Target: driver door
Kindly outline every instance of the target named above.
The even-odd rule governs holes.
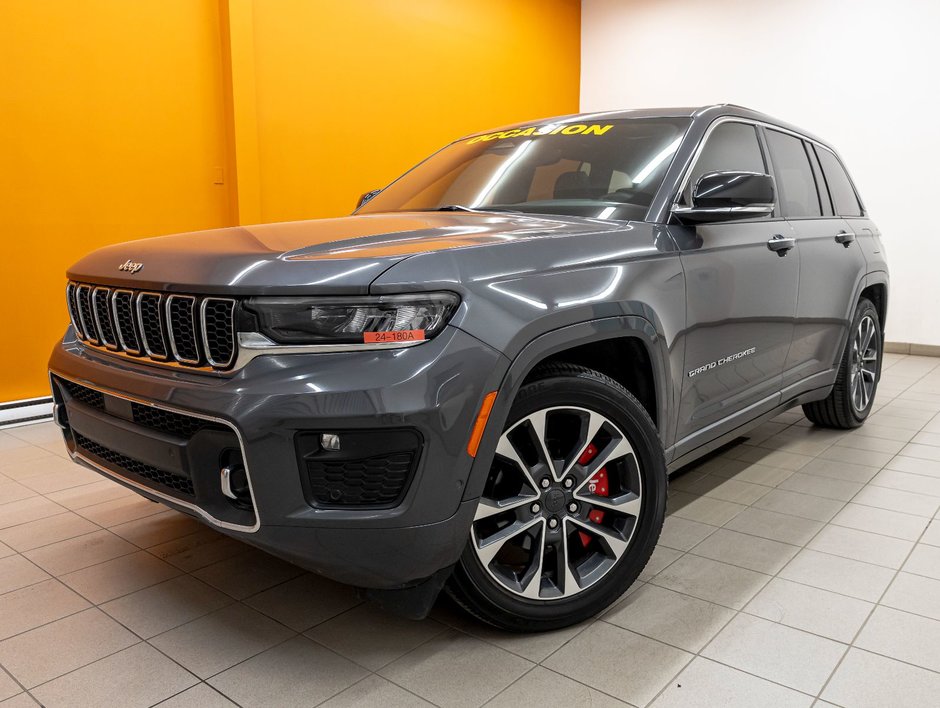
[[[676,453],[677,457],[773,408],[779,401],[783,369],[793,336],[799,284],[800,259],[797,246],[783,252],[770,250],[767,242],[779,237],[793,238],[793,231],[776,206],[773,215],[718,223],[671,227],[679,249],[686,283],[687,303],[684,367],[679,406]],[[679,203],[690,204],[690,192],[700,176],[709,172],[746,171],[771,174],[755,125],[728,120],[719,124],[706,136],[706,142],[692,169]]]

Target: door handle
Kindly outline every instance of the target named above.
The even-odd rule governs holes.
[[[769,250],[776,252],[779,257],[783,257],[787,255],[787,252],[795,246],[795,239],[791,237],[785,237],[780,234],[775,234],[772,238],[767,241],[767,246]]]
[[[846,249],[855,239],[855,233],[842,231],[837,234],[834,239],[837,243],[842,244]]]

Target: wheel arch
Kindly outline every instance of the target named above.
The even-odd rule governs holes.
[[[882,331],[882,335],[884,335],[887,313],[888,295],[887,278],[878,278],[879,272],[868,276],[865,280],[865,286],[859,297],[864,297],[872,301],[878,313]]]
[[[861,298],[865,297],[872,300],[878,312],[882,333],[882,345],[884,341],[885,320],[887,312],[888,291],[887,286],[888,280],[885,271],[876,271],[860,274],[854,286],[851,297],[846,301],[845,329],[832,366],[837,369],[850,335],[850,327],[856,309]]]
[[[662,438],[669,420],[671,403],[668,396],[670,378],[668,352],[664,339],[649,320],[638,316],[625,316],[606,318],[567,326],[541,335],[522,348],[510,365],[503,379],[469,476],[463,499],[476,498],[481,494],[490,462],[516,396],[538,366],[553,361],[567,361],[596,369],[620,382],[638,398],[650,414]],[[644,358],[640,369],[616,370],[615,364],[617,354],[634,355],[641,351]],[[636,386],[636,377],[644,372],[652,377],[642,397],[624,381]]]
[[[639,337],[629,335],[593,341],[563,349],[540,360],[530,371],[521,384],[524,385],[529,382],[542,366],[552,363],[566,363],[577,364],[604,374],[621,384],[637,398],[657,426],[661,417],[658,407],[658,393],[655,383],[655,375],[649,350]]]

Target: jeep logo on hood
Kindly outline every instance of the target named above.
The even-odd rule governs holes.
[[[118,267],[118,270],[128,272],[132,274],[139,272],[143,267],[143,263],[134,262],[129,259]]]

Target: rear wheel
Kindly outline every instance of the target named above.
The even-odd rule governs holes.
[[[600,373],[576,365],[557,364],[544,367],[519,393],[499,442],[471,529],[470,538],[449,586],[451,593],[471,614],[502,628],[520,631],[548,630],[570,625],[592,616],[621,596],[645,567],[659,537],[665,509],[666,475],[662,448],[656,429],[642,405],[622,386]]]
[[[881,325],[877,310],[867,298],[861,298],[857,306],[835,384],[829,396],[824,400],[805,404],[802,409],[808,419],[819,426],[843,429],[859,427],[869,415],[874,401],[881,369],[882,341]]]

